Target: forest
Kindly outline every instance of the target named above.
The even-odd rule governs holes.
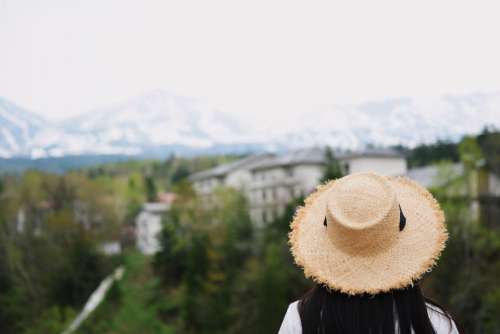
[[[5,174],[0,179],[0,333],[61,333],[79,311],[99,282],[121,264],[125,265],[125,277],[110,290],[105,300],[78,330],[78,334],[150,333],[276,333],[288,304],[302,296],[312,285],[294,264],[287,243],[289,224],[302,198],[298,198],[289,204],[285,214],[262,227],[252,226],[245,197],[234,189],[221,188],[216,191],[216,205],[207,207],[195,193],[187,178],[189,174],[238,158],[234,156],[184,158],[171,156],[163,161],[132,161],[112,163],[55,174],[31,170],[20,174]],[[446,215],[450,239],[437,268],[423,279],[422,286],[426,295],[442,304],[467,333],[500,333],[500,228],[496,214],[500,205],[498,198],[477,198],[472,191],[464,192],[485,170],[500,174],[500,133],[485,131],[480,136],[464,137],[459,143],[441,142],[412,149],[398,148],[405,153],[410,166],[439,165],[442,186],[430,189],[440,202]],[[160,236],[162,250],[153,257],[144,256],[135,249],[130,230],[143,202],[154,199],[158,191],[174,192],[177,196],[172,208],[163,218],[163,229]],[[101,245],[110,240],[121,240],[122,254],[105,255]],[[324,180],[339,176],[339,168],[331,150]],[[471,214],[471,207],[478,202],[487,204],[478,216]],[[451,162],[462,162],[464,172],[456,175],[450,167]]]

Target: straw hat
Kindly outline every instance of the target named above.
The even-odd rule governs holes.
[[[438,203],[426,189],[405,177],[389,177],[371,173],[356,173],[330,182],[321,186],[305,200],[305,206],[298,209],[291,226],[289,237],[292,253],[297,264],[303,268],[306,276],[333,289],[350,294],[370,293],[374,294],[408,286],[432,268],[444,247],[447,237],[443,213]]]

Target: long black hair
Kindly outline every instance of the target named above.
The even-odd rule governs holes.
[[[415,334],[437,334],[428,316],[426,302],[433,305],[435,310],[450,320],[450,329],[452,321],[448,313],[441,307],[423,296],[419,286],[416,284],[407,288],[374,295],[349,295],[329,289],[321,285],[316,286],[300,299],[298,306],[302,327],[302,334],[328,334],[332,333],[355,334],[412,334],[412,328]]]

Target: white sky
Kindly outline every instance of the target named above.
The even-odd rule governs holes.
[[[227,112],[242,114],[257,113],[259,117],[283,117],[290,114],[310,111],[313,105],[346,103],[400,96],[423,96],[500,90],[499,2],[446,0],[418,1],[290,1],[231,1],[59,0],[0,0],[0,95],[48,117],[57,119],[121,101],[155,89],[168,89],[183,95],[205,98],[213,105]]]

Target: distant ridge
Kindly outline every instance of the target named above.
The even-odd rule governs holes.
[[[409,146],[433,142],[439,139],[457,140],[465,134],[476,134],[487,125],[500,127],[500,93],[476,94],[425,99],[398,98],[353,105],[319,107],[305,115],[294,119],[287,119],[278,124],[239,119],[229,114],[218,111],[200,100],[176,95],[165,91],[156,91],[112,106],[89,112],[81,116],[58,122],[50,122],[7,100],[0,97],[0,157],[4,159],[0,164],[5,165],[6,159],[21,158],[26,160],[46,158],[114,156],[119,157],[162,157],[172,153],[184,155],[219,153],[243,153],[265,151],[280,151],[304,147],[329,145],[343,149],[360,149],[367,146],[387,146],[399,144]]]

